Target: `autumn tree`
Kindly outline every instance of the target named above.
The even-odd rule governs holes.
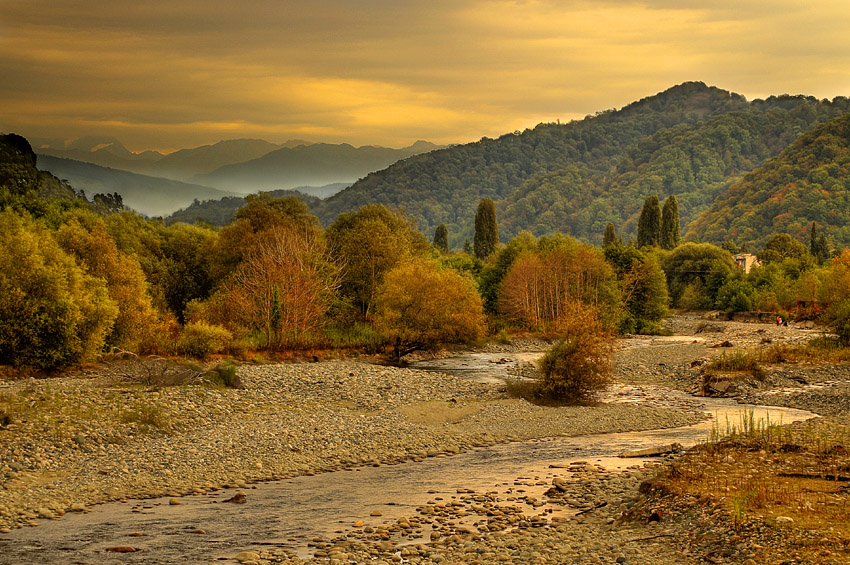
[[[104,280],[85,273],[69,254],[65,253],[46,230],[32,221],[21,219],[10,211],[0,212],[0,363],[52,370],[93,359],[102,349],[118,312],[115,304],[110,298]]]
[[[475,256],[480,259],[484,259],[493,253],[499,244],[498,228],[495,209],[495,205],[492,199],[488,198],[483,198],[479,203],[475,219],[474,240],[473,244]]]
[[[476,339],[486,332],[486,324],[482,302],[471,278],[451,269],[443,269],[435,262],[423,258],[400,263],[387,273],[378,297],[375,326],[394,346],[394,356],[396,363],[407,353],[420,349],[430,349],[446,343],[465,342]]]
[[[613,270],[598,249],[588,245],[565,239],[558,240],[552,248],[536,251],[525,251],[518,257],[501,283],[499,290],[499,311],[508,318],[531,328],[557,331],[571,313],[575,303],[582,303],[597,310],[607,325],[614,325],[619,315],[619,297]]]
[[[425,253],[429,246],[423,236],[415,230],[410,220],[400,213],[391,210],[383,205],[374,204],[362,207],[357,211],[340,214],[337,219],[327,230],[328,243],[336,263],[341,269],[340,293],[343,299],[348,301],[358,314],[360,320],[368,320],[372,316],[379,289],[387,272],[401,262]]]
[[[147,289],[147,281],[136,256],[120,253],[115,242],[107,231],[105,223],[100,218],[89,213],[79,213],[57,231],[55,237],[64,250],[72,255],[88,274],[104,280],[110,297],[118,308],[118,314],[105,343],[126,349],[138,351],[152,345],[158,318]]]
[[[433,245],[439,250],[443,253],[449,253],[448,231],[445,224],[441,223],[436,229],[433,241]]]
[[[661,247],[667,250],[671,250],[679,244],[680,238],[680,219],[677,199],[674,195],[670,195],[666,200],[663,207],[661,215],[660,240],[659,241]]]
[[[230,305],[244,323],[265,336],[267,347],[278,348],[286,344],[297,344],[309,333],[320,328],[338,285],[337,278],[323,239],[316,234],[301,230],[294,226],[279,225],[260,232],[256,242],[225,285]]]

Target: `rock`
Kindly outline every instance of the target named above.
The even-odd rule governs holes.
[[[234,503],[241,504],[246,503],[246,497],[245,493],[239,492],[232,497],[222,502],[229,503]]]
[[[171,498],[169,501],[169,505],[180,505],[181,503],[181,501],[179,499],[175,498]]]
[[[129,546],[116,546],[114,547],[110,547],[106,549],[107,552],[116,553],[130,553],[138,551],[136,548]]]
[[[260,557],[259,553],[255,551],[244,551],[239,553],[235,556],[235,560],[240,563],[244,563],[252,561],[259,561]]]
[[[775,518],[775,523],[780,524],[788,524],[793,523],[794,520],[792,518],[785,516],[779,516]]]
[[[378,510],[373,510],[370,514],[370,516],[376,517],[378,516],[382,516],[383,514]]]
[[[631,458],[648,457],[664,455],[678,452],[682,450],[682,445],[677,443],[672,444],[632,451],[624,452],[617,456],[621,458]]]

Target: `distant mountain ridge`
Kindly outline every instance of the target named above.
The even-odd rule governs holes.
[[[408,147],[397,149],[375,146],[355,147],[347,143],[339,144],[319,143],[275,150],[255,159],[221,167],[211,173],[194,176],[191,180],[200,184],[247,194],[253,192],[292,188],[305,185],[324,185],[342,182],[352,182],[374,171],[383,169],[400,160],[425,152],[440,149],[437,145],[421,140]]]
[[[125,205],[143,214],[150,216],[165,216],[179,208],[188,206],[195,200],[219,199],[233,194],[208,187],[104,167],[99,165],[44,155],[39,155],[38,160],[38,169],[50,171],[54,175],[69,182],[75,189],[83,190],[89,198],[98,193],[119,193],[122,197]]]

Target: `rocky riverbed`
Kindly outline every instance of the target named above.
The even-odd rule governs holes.
[[[359,361],[243,366],[239,370],[245,390],[184,386],[149,390],[119,382],[107,371],[93,371],[81,377],[0,382],[0,407],[11,416],[11,423],[0,430],[0,537],[17,527],[31,526],[111,500],[211,493],[225,487],[246,488],[250,483],[355,467],[410,461],[460,452],[477,446],[547,437],[683,426],[703,418],[698,403],[665,393],[665,387],[692,391],[700,370],[691,363],[729,349],[712,347],[729,341],[733,348],[756,347],[776,341],[799,342],[818,334],[807,329],[675,318],[672,329],[691,338],[637,337],[620,341],[615,357],[619,389],[615,388],[597,406],[545,408],[507,397],[504,386],[422,371],[382,367]],[[605,470],[588,464],[539,477],[517,477],[517,482],[545,483],[553,488],[549,502],[559,499],[573,511],[569,516],[539,516],[528,496],[484,491],[460,492],[446,500],[431,500],[414,514],[388,524],[351,525],[334,538],[314,540],[315,563],[369,562],[456,563],[688,563],[696,559],[690,548],[669,540],[684,533],[676,524],[628,518],[642,496],[637,487],[656,472],[637,465],[624,471]],[[822,390],[773,402],[824,411],[841,404],[821,397],[847,393],[846,384],[829,382]],[[243,552],[239,561],[300,563],[303,559],[284,549]],[[843,381],[845,373],[841,367],[814,370],[827,381]],[[431,543],[403,542],[412,533],[428,529]],[[499,343],[488,350],[510,354],[519,346]],[[741,562],[749,555],[744,546],[728,554]],[[800,379],[788,378],[790,384],[800,387]]]

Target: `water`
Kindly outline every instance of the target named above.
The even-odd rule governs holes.
[[[69,515],[59,520],[42,521],[41,527],[21,529],[0,537],[0,564],[32,563],[199,563],[234,556],[238,551],[275,545],[297,551],[302,557],[310,554],[307,543],[318,536],[331,538],[348,529],[356,519],[373,526],[415,514],[415,508],[438,496],[448,500],[460,490],[497,491],[504,496],[519,492],[540,498],[562,466],[581,460],[611,468],[624,468],[650,459],[618,459],[617,454],[677,442],[687,447],[706,440],[716,424],[723,430],[728,423],[739,423],[744,416],[779,423],[789,423],[815,416],[808,412],[784,408],[741,405],[730,399],[704,399],[705,409],[713,418],[696,425],[674,429],[555,438],[491,446],[450,457],[440,456],[423,461],[335,472],[258,485],[247,490],[246,504],[224,503],[235,491],[223,491],[181,498],[181,505],[170,505],[167,498],[100,505],[88,513]],[[473,365],[487,365],[488,375],[471,378],[496,378],[508,365],[495,365],[486,357],[461,356],[453,360],[461,375]],[[610,401],[629,402],[639,398],[637,389],[622,386],[607,397]],[[106,547],[131,546],[141,551],[124,554],[106,553]],[[527,359],[517,355],[498,354],[497,358]],[[371,511],[379,511],[383,516],[371,517]],[[445,369],[452,361],[440,360]]]

